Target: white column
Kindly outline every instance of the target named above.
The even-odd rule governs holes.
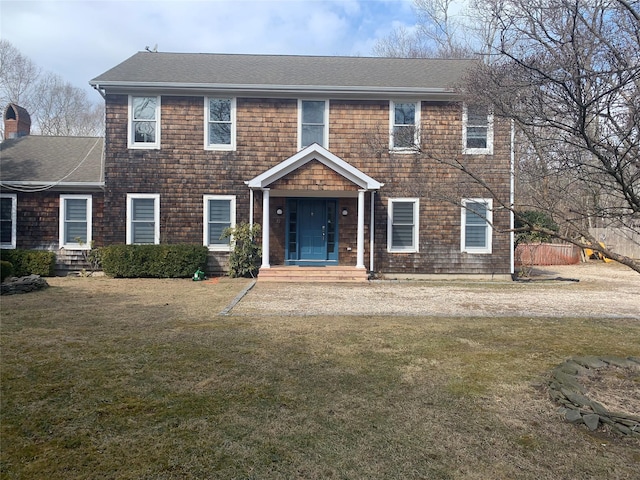
[[[357,239],[357,261],[356,268],[365,268],[364,261],[364,231],[365,195],[365,190],[359,190],[358,195]]]
[[[269,238],[270,234],[269,223],[269,188],[262,189],[263,195],[263,214],[262,237],[262,263],[261,268],[270,268],[269,259]]]
[[[254,191],[252,187],[250,190],[250,200],[249,219],[249,223],[251,227],[253,227],[254,221]]]
[[[370,227],[369,225],[370,233],[370,244],[369,248],[370,252],[370,262],[369,271],[372,272],[374,271],[374,267],[375,235],[374,225],[375,201],[375,197],[376,191],[371,191],[370,194],[371,205],[370,206]]]

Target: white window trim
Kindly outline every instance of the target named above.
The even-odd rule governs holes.
[[[389,198],[388,201],[387,242],[387,251],[390,253],[419,253],[419,217],[420,205],[419,198]],[[413,217],[414,215],[413,222],[414,226],[413,233],[413,246],[408,248],[394,248],[392,245],[393,223],[393,204],[396,202],[414,202]]]
[[[133,97],[154,97],[154,95],[129,95],[128,100],[128,112],[127,129],[128,149],[160,149],[161,142],[160,138],[161,130],[161,96],[155,96],[157,100],[156,111],[156,116],[155,120],[156,124],[156,133],[155,137],[156,141],[154,143],[144,142],[135,142],[135,137],[133,134]]]
[[[4,194],[0,194],[0,198],[9,198],[12,200],[11,217],[11,229],[12,227],[11,236],[11,243],[4,243],[0,244],[0,248],[5,249],[16,249],[17,241],[17,194],[6,194],[2,193]]]
[[[127,194],[127,205],[126,238],[126,244],[132,244],[132,226],[131,222],[132,216],[132,204],[134,199],[154,199],[154,244],[160,244],[160,194]]]
[[[78,250],[87,250],[91,249],[92,237],[92,195],[60,195],[59,218],[59,248],[73,249]],[[78,200],[82,199],[86,200],[87,232],[86,231],[87,241],[83,244],[76,242],[65,242],[66,212],[66,200]]]
[[[467,198],[462,199],[461,216],[461,251],[466,253],[475,254],[491,254],[492,252],[493,215],[493,200],[489,198]],[[466,215],[468,210],[465,205],[468,203],[482,203],[486,204],[487,210],[486,218],[485,243],[486,247],[467,247],[465,242],[466,234]]]
[[[489,111],[487,118],[487,148],[467,148],[467,138],[468,116],[468,107],[465,102],[463,105],[462,130],[462,140],[463,154],[478,154],[491,155],[493,154],[494,122],[494,118],[491,108]]]
[[[236,196],[230,195],[204,195],[203,198],[204,205],[203,206],[203,245],[208,247],[209,251],[220,251],[227,252],[232,250],[234,240],[232,236],[228,245],[211,245],[208,243],[209,235],[209,200],[230,200],[230,212],[231,228],[236,227]]]
[[[236,151],[236,97],[220,96],[205,96],[204,99],[204,150],[221,151]],[[231,100],[231,109],[230,113],[231,119],[231,144],[210,144],[209,139],[210,99],[227,99]]]
[[[420,148],[421,141],[420,136],[421,114],[421,101],[408,100],[404,101],[395,101],[391,100],[389,104],[389,150],[398,153],[415,153],[416,149]],[[414,103],[416,107],[414,123],[415,128],[414,137],[414,143],[413,147],[395,147],[394,142],[395,112],[395,103]]]
[[[324,101],[325,105],[324,110],[324,118],[323,145],[320,145],[326,149],[330,148],[329,147],[329,117],[330,101],[327,99],[314,99],[306,98],[302,99],[298,99],[298,130],[297,147],[299,152],[302,148],[302,101],[315,101],[317,102]]]

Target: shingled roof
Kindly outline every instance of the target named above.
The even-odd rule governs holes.
[[[100,137],[84,137],[38,136],[32,135],[3,141],[0,145],[0,184],[4,187],[15,185],[40,185],[54,188],[58,186],[97,187],[103,183],[102,162],[104,139]]]
[[[455,83],[461,80],[466,72],[476,64],[476,60],[458,59],[443,59],[317,56],[210,54],[183,53],[139,52],[125,61],[90,81],[91,85],[107,91],[130,88],[248,90],[274,92],[299,91],[373,93],[403,92],[410,93],[451,93]]]

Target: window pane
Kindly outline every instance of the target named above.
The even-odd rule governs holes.
[[[409,248],[413,247],[413,225],[393,225],[392,244],[392,248]]]
[[[85,221],[87,218],[87,201],[84,199],[67,199],[65,202],[66,210],[65,217],[66,215],[66,220]]]
[[[302,101],[302,123],[305,124],[309,123],[318,124],[324,124],[324,115],[325,101]]]
[[[323,146],[324,126],[307,125],[302,125],[302,133],[301,146],[305,147],[315,143]]]
[[[209,200],[209,222],[230,222],[230,200]]]
[[[132,220],[136,221],[151,220],[152,226],[155,219],[155,199],[151,198],[149,199],[132,199]]]
[[[467,225],[465,231],[465,244],[467,248],[472,247],[477,247],[482,248],[486,247],[486,226],[475,226]]]
[[[474,225],[482,225],[486,223],[487,209],[486,204],[477,202],[470,202],[465,205],[466,209],[466,221],[467,225],[473,224]]]
[[[0,242],[5,244],[12,243],[12,210],[13,202],[12,198],[0,198]]]
[[[155,233],[154,222],[136,222],[132,224],[132,240],[134,244],[155,244]]]
[[[486,219],[487,211],[487,204],[476,202],[470,202],[465,205],[467,210],[466,211],[465,219],[466,223],[465,228],[465,244],[467,248],[471,247],[482,248],[486,247],[486,232],[488,227]]]
[[[220,238],[224,230],[225,229],[231,227],[231,200],[213,199],[215,200],[209,200],[209,224],[208,245],[225,245],[229,244],[230,240],[228,237],[223,239]]]
[[[412,126],[394,126],[394,136],[393,141],[394,143],[394,147],[402,148],[415,147],[415,128]]]
[[[487,127],[467,127],[467,148],[487,148]]]
[[[470,105],[467,109],[467,124],[470,126],[488,126],[488,107],[484,106],[474,105]]]
[[[12,217],[12,205],[13,203],[12,198],[0,198],[0,219],[4,221],[11,221]]]
[[[414,215],[413,206],[414,208],[414,202],[393,202],[393,224],[406,224],[413,225]]]
[[[87,238],[87,222],[65,222],[65,243],[77,243],[80,241],[86,244]]]
[[[156,121],[135,121],[134,124],[134,132],[135,142],[155,143],[156,133]]]
[[[231,122],[231,99],[210,99],[209,104],[209,120],[212,121]]]
[[[402,103],[398,104],[394,104],[395,108],[395,119],[394,123],[397,125],[415,125],[415,117],[416,107],[415,103]]]
[[[209,123],[209,143],[213,145],[217,144],[218,145],[222,144],[227,145],[231,144],[231,123]]]
[[[133,115],[134,119],[139,120],[154,120],[156,115],[157,97],[133,97]]]

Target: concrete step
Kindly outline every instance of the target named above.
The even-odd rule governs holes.
[[[349,266],[273,266],[270,268],[261,268],[258,275],[258,281],[263,282],[328,282],[332,283],[345,282],[364,282],[368,281],[368,275],[366,269]]]

